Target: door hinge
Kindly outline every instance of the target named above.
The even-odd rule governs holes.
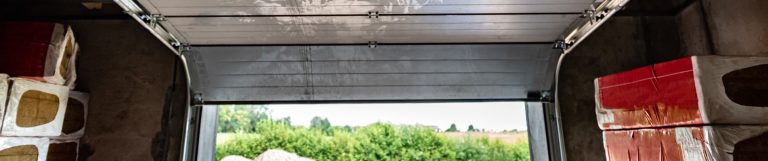
[[[368,13],[368,17],[372,19],[378,19],[380,15],[379,12],[380,11],[369,11]]]

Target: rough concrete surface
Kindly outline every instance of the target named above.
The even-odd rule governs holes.
[[[705,0],[703,1],[710,30],[712,34],[716,55],[757,55],[768,56],[768,1],[762,0]]]
[[[701,2],[697,2],[681,11],[675,18],[677,22],[678,31],[681,42],[680,45],[680,52],[685,53],[689,55],[706,55],[713,54],[711,43],[707,25],[702,9]]]
[[[163,115],[168,112],[166,94],[173,81],[175,56],[156,39],[132,20],[87,20],[65,22],[73,26],[73,30],[80,45],[80,56],[77,64],[78,72],[78,89],[91,94],[86,132],[82,142],[80,160],[103,161],[133,161],[140,160],[144,161],[157,160],[174,160],[178,147],[168,147],[166,141],[177,142],[181,129],[179,124],[173,129],[166,129],[172,126],[164,126]],[[173,135],[164,133],[172,130]],[[177,110],[176,113],[184,113]]]

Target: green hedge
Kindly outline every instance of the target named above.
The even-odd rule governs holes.
[[[491,140],[487,138],[474,138],[468,137],[461,139],[451,139],[441,135],[428,128],[412,126],[397,126],[379,123],[354,129],[334,127],[330,132],[325,132],[321,129],[294,127],[282,122],[267,120],[261,120],[255,126],[255,132],[246,134],[235,134],[225,143],[217,145],[216,159],[219,160],[225,156],[232,155],[239,155],[249,158],[254,158],[268,149],[281,149],[320,161],[525,161],[530,160],[527,140],[520,141],[513,145],[505,144],[498,140]]]

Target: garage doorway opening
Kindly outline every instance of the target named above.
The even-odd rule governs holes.
[[[464,102],[462,103],[395,103],[373,104],[285,104],[263,105],[216,105],[218,115],[216,128],[215,153],[216,161],[228,156],[239,156],[252,160],[258,157],[276,157],[263,155],[285,155],[280,157],[292,157],[282,151],[318,161],[331,160],[464,160],[493,161],[497,160],[524,161],[530,160],[525,102]]]

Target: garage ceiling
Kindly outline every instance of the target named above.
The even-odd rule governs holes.
[[[148,13],[161,15],[164,19],[158,22],[181,42],[189,43],[193,47],[184,55],[188,58],[195,90],[203,92],[207,101],[221,102],[244,101],[249,102],[268,101],[433,100],[462,100],[473,99],[502,100],[527,99],[529,94],[551,89],[556,56],[560,51],[551,48],[552,42],[563,38],[564,33],[580,18],[584,10],[591,8],[595,0],[136,0]],[[365,45],[376,43],[376,47]]]

